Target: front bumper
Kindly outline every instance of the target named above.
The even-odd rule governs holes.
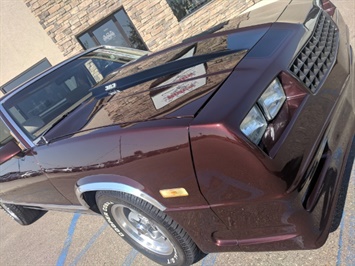
[[[355,99],[354,64],[352,61],[350,74],[342,90],[342,94],[335,107],[332,115],[329,120],[329,124],[314,156],[307,170],[304,180],[299,184],[298,189],[293,193],[298,193],[298,199],[301,201],[306,213],[301,215],[304,219],[301,231],[303,235],[310,240],[304,242],[306,247],[311,248],[317,248],[323,245],[327,238],[329,230],[331,226],[336,205],[344,178],[344,171],[354,135],[355,129],[355,115],[354,113],[355,107],[354,103]]]

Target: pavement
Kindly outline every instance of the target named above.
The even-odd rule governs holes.
[[[101,216],[53,212],[49,212],[37,222],[29,226],[20,226],[9,218],[2,210],[0,216],[0,266],[46,265],[54,265],[58,266],[65,265],[110,265],[141,266],[155,265],[153,262],[141,255],[127,244],[110,229]],[[345,207],[339,228],[334,232],[330,234],[328,239],[324,246],[317,250],[305,251],[266,252],[250,253],[212,253],[196,264],[204,266],[223,265],[317,265],[342,265],[346,266],[355,265],[355,235],[354,231],[355,221],[355,166],[354,162],[355,152],[355,144],[353,144],[345,175],[350,179],[348,190],[343,192],[342,196],[345,201]],[[355,0],[333,0],[343,15],[349,27],[352,45],[355,49]]]

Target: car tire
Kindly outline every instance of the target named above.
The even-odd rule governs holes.
[[[206,256],[200,250],[182,227],[166,214],[142,199],[136,197],[127,193],[110,191],[100,191],[96,193],[96,202],[102,215],[115,232],[120,236],[134,248],[155,262],[162,265],[191,265]]]
[[[0,205],[3,209],[10,217],[21,225],[29,225],[35,222],[36,221],[46,213],[46,211],[30,209],[26,208],[22,206],[10,204],[0,203]]]

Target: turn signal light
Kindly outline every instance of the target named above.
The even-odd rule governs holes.
[[[161,194],[163,198],[167,198],[180,197],[187,196],[189,195],[185,188],[173,188],[171,189],[166,189],[160,190],[160,194]]]

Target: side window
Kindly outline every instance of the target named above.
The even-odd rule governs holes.
[[[4,102],[3,106],[16,123],[30,139],[34,140],[46,132],[55,124],[79,106],[91,96],[91,90],[97,83],[101,82],[112,72],[116,70],[125,64],[139,57],[137,54],[128,52],[112,49],[97,49],[50,72],[21,89]]]
[[[45,131],[47,127],[57,119],[77,106],[88,97],[90,88],[96,83],[90,74],[88,69],[84,67],[84,61],[79,64],[74,64],[72,67],[59,73],[54,72],[46,76],[18,93],[6,102],[6,105],[9,113],[17,123],[31,138],[35,138]]]
[[[9,129],[2,120],[0,117],[0,173],[0,178],[2,182],[9,181],[11,181],[7,178],[11,177],[11,170],[10,172],[8,166],[5,166],[2,164],[14,157],[14,155],[18,155],[20,151],[24,149],[24,148],[12,135]],[[15,168],[19,167],[17,162],[12,163],[15,164]]]
[[[13,138],[10,132],[10,131],[1,119],[0,120],[0,148],[2,147],[10,141],[14,139]]]
[[[67,72],[61,77],[55,77],[56,79],[34,86],[34,90],[28,90],[22,96],[19,92],[18,97],[13,106],[9,108],[10,113],[13,117],[28,133],[36,135],[37,131],[57,117],[64,113],[73,106],[76,106],[85,96],[89,94],[89,90],[93,86],[94,82],[88,74],[84,73],[85,69],[83,68],[78,70]]]

